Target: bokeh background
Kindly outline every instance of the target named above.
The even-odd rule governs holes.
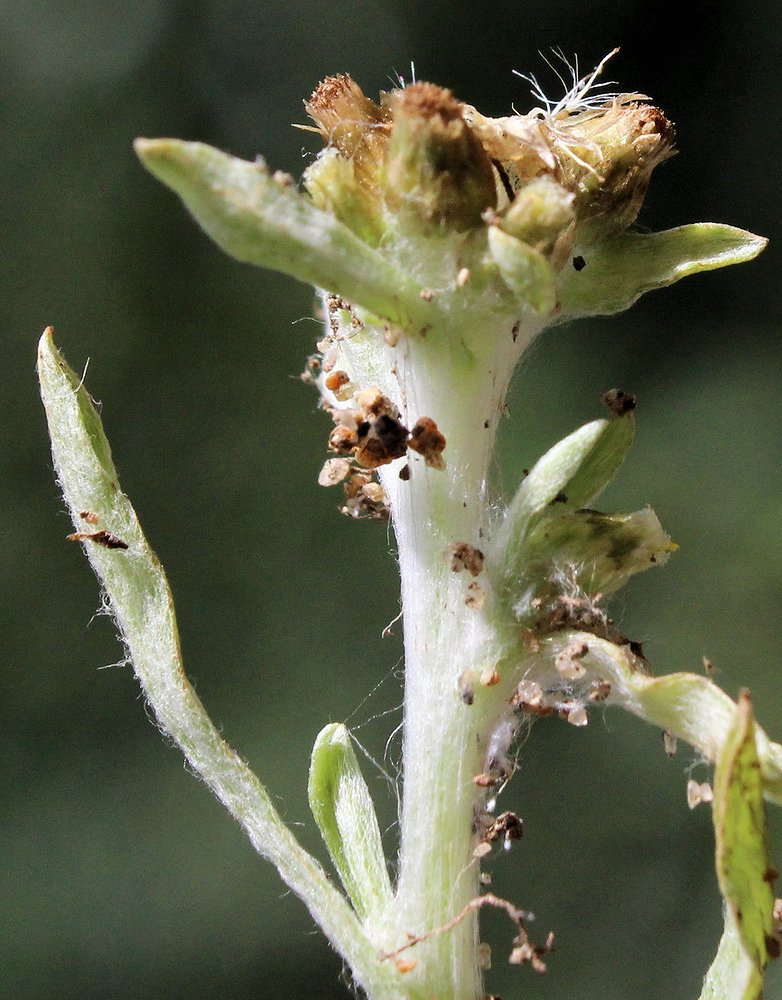
[[[34,371],[36,336],[52,322],[61,347],[100,401],[120,474],[173,584],[189,673],[224,734],[259,772],[304,842],[323,855],[305,800],[309,748],[324,722],[347,719],[377,761],[400,718],[399,640],[379,637],[398,610],[392,539],[382,526],[339,518],[335,495],[316,486],[328,424],[297,375],[317,333],[311,292],[288,279],[234,264],[207,242],[173,198],[141,170],[130,149],[135,135],[193,137],[299,175],[316,146],[290,123],[305,121],[301,102],[325,74],[349,70],[370,95],[388,86],[395,72],[441,82],[490,115],[531,106],[526,87],[510,70],[532,70],[557,94],[558,85],[537,53],[558,45],[588,66],[619,44],[609,78],[653,96],[677,124],[681,154],[658,171],[640,222],[651,230],[703,219],[737,224],[773,238],[767,253],[753,264],[696,278],[648,297],[628,314],[551,331],[517,375],[497,469],[498,489],[509,489],[543,449],[599,412],[599,394],[617,385],[640,396],[636,448],[602,506],[633,509],[650,501],[681,548],[667,567],[635,581],[613,608],[624,631],[642,641],[656,670],[694,669],[709,655],[729,693],[750,686],[760,721],[782,736],[782,545],[780,253],[782,7],[774,0],[750,3],[523,0],[355,0],[71,0],[67,4],[4,0],[0,6],[0,211],[3,247],[0,280],[3,575],[0,725],[2,804],[0,996],[46,998],[325,1000],[346,996],[339,965],[296,900],[153,728],[115,635],[79,547],[63,542],[70,527],[55,488]],[[586,732],[549,720],[534,726],[504,804],[525,817],[526,838],[493,866],[496,890],[538,913],[540,933],[554,928],[559,948],[545,977],[505,965],[510,928],[490,914],[485,923],[496,961],[487,986],[505,998],[695,998],[721,931],[709,811],[685,807],[685,779],[710,773],[685,747],[667,761],[657,732],[632,719],[595,713]],[[393,845],[394,799],[379,768],[366,764]],[[383,767],[393,775],[399,740],[392,741]],[[776,969],[767,996],[782,999],[782,977]],[[782,822],[772,813],[780,865]]]

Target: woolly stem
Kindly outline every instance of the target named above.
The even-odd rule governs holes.
[[[436,375],[440,352],[423,341],[410,339],[397,353],[395,365],[408,420],[422,414],[434,417],[447,439],[445,471],[429,468],[419,459],[411,460],[409,481],[400,480],[396,467],[386,468],[382,478],[390,501],[399,554],[405,639],[404,778],[396,920],[401,942],[407,934],[424,935],[447,924],[479,894],[478,863],[472,856],[474,811],[479,792],[472,778],[481,771],[489,724],[498,707],[489,696],[471,701],[460,688],[460,679],[479,675],[484,664],[498,661],[502,644],[490,619],[480,610],[467,606],[470,583],[486,586],[484,574],[454,573],[446,557],[448,545],[463,542],[480,549],[488,528],[486,476],[512,364],[503,365],[501,351],[494,352],[494,365],[477,361],[464,369],[461,382]],[[474,910],[456,926],[415,946],[416,980],[425,995],[447,996],[456,1000],[473,1000],[482,994],[477,957],[477,918]],[[497,342],[497,330],[486,335],[488,343]],[[524,337],[530,339],[535,333],[530,327]]]

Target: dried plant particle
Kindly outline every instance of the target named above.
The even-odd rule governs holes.
[[[116,535],[106,530],[99,530],[94,532],[76,532],[66,536],[66,540],[71,541],[90,541],[109,549],[116,549],[127,550],[129,547],[125,541]]]
[[[381,484],[373,481],[365,485],[362,492],[365,497],[373,503],[378,504],[386,502],[386,494]]]
[[[328,374],[324,382],[327,389],[333,392],[336,392],[350,383],[350,377],[344,370],[334,370]]]
[[[627,393],[619,389],[612,389],[603,394],[602,401],[615,417],[619,417],[623,416],[635,409],[637,405],[637,400],[635,396]]]
[[[501,679],[499,672],[494,667],[485,667],[482,671],[479,677],[479,681],[483,686],[490,687],[496,685]]]
[[[581,706],[567,712],[567,723],[577,727],[582,727],[588,725],[588,718],[586,710],[583,706]]]
[[[485,772],[474,776],[472,780],[475,785],[479,787],[486,788],[494,786],[500,781],[499,777]]]
[[[676,753],[678,741],[676,736],[668,730],[663,730],[662,735],[662,739],[665,752],[669,759],[674,757]]]
[[[426,302],[431,302],[434,297],[434,292],[430,289],[426,288],[419,291],[419,298]]]
[[[518,319],[512,326],[512,337],[514,344],[518,337],[520,330],[521,323]]]
[[[383,333],[383,338],[388,347],[395,348],[402,336],[402,331],[395,327],[385,326]]]
[[[479,942],[477,949],[477,961],[479,969],[486,971],[491,970],[491,946],[485,942]]]
[[[449,560],[452,572],[459,572],[465,569],[475,578],[483,571],[484,559],[483,552],[475,547],[464,542],[456,542],[448,546],[446,550],[446,558]]]
[[[340,424],[330,433],[328,444],[330,450],[341,455],[347,455],[353,452],[358,443],[358,438],[355,430],[345,425]]]
[[[382,393],[379,388],[372,386],[358,392],[355,398],[357,406],[368,414],[372,414],[376,415],[393,405]]]
[[[426,464],[430,467],[438,469],[445,469],[445,463],[441,455],[446,446],[446,440],[440,431],[435,421],[427,417],[420,417],[412,429],[409,444],[410,449],[422,455]]]
[[[468,267],[464,267],[459,270],[457,275],[456,282],[459,287],[465,287],[470,279],[471,273]]]
[[[347,427],[353,431],[356,431],[360,422],[361,422],[359,413],[354,408],[343,408],[339,409],[326,407],[332,418],[335,426],[343,426]]]
[[[373,477],[371,471],[353,469],[350,474],[344,481],[343,487],[345,496],[345,504],[339,508],[341,513],[355,519],[368,519],[386,521],[390,515],[387,499],[384,489]]]
[[[100,520],[99,516],[95,513],[90,511],[81,511],[79,515],[81,519],[90,524],[94,525],[98,524]]]
[[[715,674],[716,669],[712,661],[707,657],[703,655],[703,667],[706,674],[711,677]]]
[[[345,495],[348,500],[362,496],[365,488],[372,480],[370,472],[355,470],[345,482],[344,487]]]
[[[543,697],[543,690],[540,684],[536,681],[528,679],[523,679],[518,684],[515,696],[520,707],[532,709],[536,708],[542,705]]]
[[[335,346],[331,346],[323,356],[322,365],[322,371],[325,373],[330,373],[335,368],[339,355],[339,349]]]
[[[474,674],[472,670],[465,670],[459,677],[457,683],[457,690],[462,701],[467,705],[472,705],[474,700]]]
[[[610,682],[604,679],[598,679],[595,683],[589,693],[588,698],[591,702],[596,703],[604,702],[609,696],[611,692],[611,686]]]
[[[555,668],[563,679],[571,681],[580,680],[586,673],[585,668],[577,661],[588,653],[589,649],[587,643],[572,643],[558,654],[555,659]]]
[[[473,611],[478,611],[482,609],[485,603],[486,595],[485,591],[476,581],[472,581],[467,588],[468,594],[465,600],[465,605]]]
[[[545,974],[547,967],[542,956],[553,951],[554,943],[554,933],[550,931],[544,945],[533,945],[528,939],[526,931],[523,927],[514,943],[514,947],[509,958],[509,964],[522,964],[529,962],[534,971]]]
[[[491,844],[485,841],[483,841],[477,845],[473,851],[473,858],[480,859],[491,853]]]
[[[534,954],[532,947],[527,941],[525,943],[516,947],[512,950],[508,960],[511,965],[519,965],[531,960]]]
[[[507,845],[511,842],[521,839],[523,835],[523,821],[518,815],[507,810],[501,814],[489,824],[482,835],[482,842],[492,843],[502,839]]]
[[[334,392],[335,399],[341,402],[347,402],[353,397],[356,391],[356,386],[354,382],[349,382]]]
[[[400,420],[389,413],[382,413],[374,419],[363,421],[358,428],[358,442],[356,457],[359,463],[367,468],[377,468],[405,455],[407,447],[408,432]]]
[[[713,792],[710,784],[706,782],[700,783],[690,778],[687,783],[687,801],[689,809],[693,809],[700,804],[713,802]]]
[[[318,476],[318,484],[325,487],[333,486],[338,484],[348,477],[351,470],[351,464],[349,460],[344,458],[334,458],[326,460]]]
[[[356,492],[355,487],[350,487],[350,495],[348,495],[348,488],[346,484],[346,503],[339,508],[341,513],[355,519],[387,521],[391,515],[384,496],[382,500],[376,500],[366,493],[367,486],[362,487]],[[370,494],[375,493],[371,489]]]
[[[409,481],[410,477],[410,468],[409,464],[405,464],[399,471],[399,476],[400,480],[405,481]]]

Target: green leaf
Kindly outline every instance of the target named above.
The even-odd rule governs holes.
[[[527,244],[495,226],[488,226],[488,244],[491,257],[496,264],[505,283],[519,303],[530,308],[533,312],[543,314],[550,312],[556,304],[555,276],[552,267],[545,257]]]
[[[765,248],[767,240],[740,229],[712,223],[699,223],[651,234],[626,233],[580,252],[586,264],[580,271],[567,267],[562,273],[559,295],[563,318],[569,319],[577,316],[613,314],[626,309],[646,292],[667,286],[689,275],[751,260]]]
[[[161,729],[179,745],[191,765],[243,827],[255,849],[274,863],[284,881],[296,892],[370,995],[395,998],[395,970],[377,963],[377,945],[366,936],[347,900],[328,878],[318,863],[303,849],[281,819],[262,783],[224,740],[209,717],[184,672],[172,598],[163,568],[146,540],[129,499],[120,490],[109,447],[96,410],[80,378],[70,368],[55,348],[50,328],[41,339],[38,352],[38,373],[51,437],[53,459],[63,493],[91,563],[106,592],[127,647],[135,671]],[[106,545],[106,533],[123,545]]]
[[[547,515],[535,523],[525,540],[521,561],[526,571],[527,581],[521,579],[519,589],[524,592],[535,579],[550,579],[553,566],[573,566],[575,574],[574,580],[585,593],[609,595],[620,589],[635,574],[665,563],[676,547],[662,527],[654,511],[648,507],[637,512],[608,515],[590,509]]]
[[[741,691],[734,718],[715,768],[713,812],[716,847],[716,866],[719,884],[729,915],[726,925],[726,956],[718,954],[718,965],[714,975],[710,972],[707,981],[716,981],[716,972],[720,972],[724,981],[730,978],[729,961],[731,957],[733,982],[729,991],[711,994],[730,1000],[754,1000],[762,996],[762,975],[769,958],[778,954],[780,945],[774,936],[772,883],[776,877],[769,858],[769,843],[761,774],[751,700],[747,691]],[[729,940],[733,934],[737,940],[738,948]]]
[[[420,299],[418,285],[331,214],[316,207],[309,197],[298,192],[288,177],[270,174],[264,163],[239,160],[205,144],[168,139],[136,139],[135,151],[150,172],[180,196],[189,211],[212,239],[225,251],[238,260],[277,270],[341,296],[400,327],[430,325],[436,308]]]
[[[525,539],[532,526],[547,512],[554,514],[576,510],[594,501],[606,487],[622,463],[634,439],[634,418],[632,410],[611,420],[599,419],[583,426],[559,442],[541,457],[521,484],[489,549],[489,561],[494,567],[496,582],[504,581],[506,585],[518,577],[523,568]]]
[[[317,736],[312,753],[308,788],[310,807],[333,862],[360,918],[365,919],[384,913],[391,900],[392,892],[384,855],[378,822],[370,794],[362,775],[353,749],[349,732],[343,724],[329,724]]]
[[[689,743],[705,760],[718,761],[735,724],[737,706],[728,695],[703,674],[679,672],[654,677],[644,671],[630,645],[600,638],[593,632],[566,628],[539,639],[540,650],[531,663],[524,647],[524,639],[521,635],[513,659],[517,662],[526,656],[525,671],[545,689],[559,682],[555,666],[556,661],[567,649],[586,645],[589,652],[578,661],[587,670],[586,680],[608,681],[611,688],[605,703],[623,708],[647,722]],[[764,798],[782,806],[782,745],[774,743],[757,723],[754,727]]]

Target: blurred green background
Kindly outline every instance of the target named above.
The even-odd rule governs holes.
[[[531,106],[526,86],[510,70],[534,71],[556,95],[558,85],[537,53],[558,45],[588,66],[619,44],[609,78],[653,96],[677,124],[681,154],[656,174],[640,223],[651,230],[703,219],[737,224],[773,238],[770,249],[754,264],[697,278],[649,297],[626,315],[550,331],[517,375],[497,469],[497,486],[508,489],[544,448],[599,412],[598,395],[616,385],[640,397],[638,444],[602,506],[633,509],[650,501],[681,549],[665,569],[637,579],[613,607],[623,631],[642,641],[656,670],[694,669],[709,655],[729,693],[750,686],[761,723],[782,737],[781,657],[782,555],[780,252],[782,6],[777,2],[450,1],[76,0],[63,4],[5,0],[0,5],[0,209],[4,250],[0,283],[4,368],[2,381],[3,642],[0,747],[3,775],[0,996],[145,999],[342,998],[341,968],[303,910],[150,723],[122,652],[79,547],[63,542],[70,527],[54,485],[34,372],[35,340],[46,323],[56,325],[59,344],[102,405],[120,474],[173,584],[189,675],[226,736],[259,772],[305,843],[323,855],[306,804],[306,773],[311,742],[324,722],[347,719],[376,759],[400,719],[399,640],[379,637],[398,610],[392,540],[383,526],[340,519],[334,494],[316,487],[328,423],[297,375],[317,333],[310,290],[226,260],[199,232],[174,199],[141,170],[130,150],[135,135],[194,137],[300,175],[316,144],[289,125],[305,120],[301,102],[325,74],[349,70],[370,95],[388,86],[395,71],[444,84],[489,115]],[[550,720],[534,725],[505,800],[527,823],[524,841],[494,863],[494,889],[538,913],[540,934],[554,928],[559,946],[546,977],[505,965],[510,929],[496,916],[485,919],[496,962],[487,986],[507,1000],[518,998],[695,998],[722,927],[708,808],[686,809],[685,778],[709,776],[686,747],[668,762],[657,732],[632,719],[595,713],[586,732]],[[394,799],[378,769],[366,768],[393,842]],[[772,813],[779,865],[782,860],[782,822]],[[776,969],[767,996],[782,999],[782,977]],[[384,766],[393,773],[399,752],[395,738]]]

